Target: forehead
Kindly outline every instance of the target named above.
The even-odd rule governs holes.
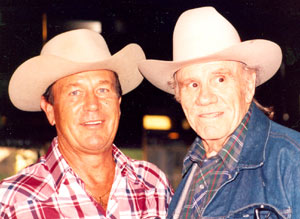
[[[176,74],[176,79],[179,80],[184,79],[190,77],[190,76],[201,77],[205,74],[216,73],[220,72],[234,74],[232,73],[237,72],[238,69],[242,68],[243,64],[239,62],[233,61],[218,61],[214,62],[202,63],[194,64],[181,68]]]
[[[74,84],[74,83],[78,84],[83,83],[88,81],[91,82],[96,82],[109,83],[114,84],[116,79],[115,76],[114,72],[113,72],[109,70],[97,70],[93,71],[87,71],[74,74],[64,77],[56,81],[54,85],[57,87],[63,86],[62,87]]]

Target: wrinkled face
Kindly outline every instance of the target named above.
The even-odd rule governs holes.
[[[220,61],[207,63],[191,65],[184,68],[177,72],[175,76],[175,81],[177,85],[175,91],[176,98],[180,101],[185,114],[191,126],[203,140],[217,142],[224,144],[228,137],[232,134],[239,124],[248,110],[254,94],[255,86],[255,72],[249,72],[244,69],[241,63],[230,61]]]
[[[50,123],[56,127],[60,147],[63,147],[63,150],[70,150],[74,152],[95,153],[110,148],[115,137],[117,131],[120,115],[120,105],[121,99],[118,95],[115,89],[116,80],[113,72],[106,70],[92,71],[84,72],[68,76],[58,80],[53,86],[54,105],[51,105],[42,98],[41,103],[41,107],[45,112]]]

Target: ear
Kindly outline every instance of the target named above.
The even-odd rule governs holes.
[[[177,85],[174,89],[174,96],[175,100],[179,103],[181,103],[181,100],[180,95],[181,97],[180,92],[178,87]]]
[[[119,105],[120,111],[119,109],[120,114],[119,112],[119,118],[121,115],[121,106],[120,108],[122,98],[121,97],[120,95],[118,102],[119,100]]]
[[[255,93],[256,83],[256,72],[254,71],[252,71],[247,73],[248,75],[246,81],[246,89],[245,93],[246,103],[251,103]]]
[[[174,90],[174,97],[177,102],[180,103],[180,95],[181,97],[179,87],[177,80],[177,75],[176,77],[177,73],[176,75],[177,72],[176,72],[173,77],[173,82],[168,83],[171,84],[168,86],[172,86]]]
[[[48,120],[50,124],[50,125],[54,126],[55,125],[55,121],[54,110],[53,105],[48,102],[44,97],[42,97],[40,102],[40,106],[41,108],[45,113]]]

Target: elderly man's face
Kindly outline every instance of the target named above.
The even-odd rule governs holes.
[[[120,105],[121,99],[115,89],[116,80],[113,72],[106,70],[84,72],[68,76],[57,81],[53,86],[54,104],[47,103],[42,99],[41,105],[47,116],[50,123],[56,126],[60,147],[64,150],[69,150],[74,152],[95,153],[105,150],[111,146],[117,131],[120,115]]]
[[[175,74],[177,83],[176,96],[180,101],[186,116],[191,126],[203,140],[217,142],[222,145],[238,126],[246,113],[253,98],[255,87],[255,72],[245,72],[241,63],[230,61],[214,62],[201,64],[197,64],[185,67]]]

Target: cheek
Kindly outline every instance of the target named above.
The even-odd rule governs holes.
[[[187,99],[182,98],[180,103],[183,110],[185,114],[188,114],[190,110],[191,106],[191,104],[187,101],[185,100]]]
[[[245,113],[247,111],[248,103],[248,98],[249,94],[248,96],[247,94],[244,90],[237,99],[236,101],[238,106],[237,107],[240,113]]]
[[[224,125],[228,125],[228,124],[232,127],[233,131],[240,123],[247,112],[249,106],[246,102],[245,99],[245,95],[241,94],[239,96],[237,95],[231,100],[231,104],[230,101],[228,104],[230,108],[231,106],[231,110],[228,111],[228,116],[226,117],[226,121]]]
[[[185,92],[184,94],[180,96],[181,100],[180,102],[185,111],[189,112],[190,113],[194,112],[196,108],[198,108],[199,106],[197,107],[197,102],[196,104],[198,96],[198,95],[194,94],[196,93],[191,93]]]
[[[57,113],[59,118],[61,122],[71,123],[76,121],[80,119],[81,113],[80,115],[81,107],[79,105],[73,104],[65,104],[60,108],[59,113]]]
[[[191,127],[195,127],[194,124],[196,123],[197,119],[197,113],[196,109],[193,108],[193,104],[191,104],[191,102],[189,103],[185,103],[183,104],[182,102],[182,108],[186,117],[188,121],[191,126]]]
[[[120,116],[120,106],[119,101],[113,100],[109,100],[105,101],[101,103],[100,103],[102,111],[103,110],[104,110],[109,114],[111,114],[111,116],[114,116],[119,118]],[[101,109],[100,111],[101,114]]]

